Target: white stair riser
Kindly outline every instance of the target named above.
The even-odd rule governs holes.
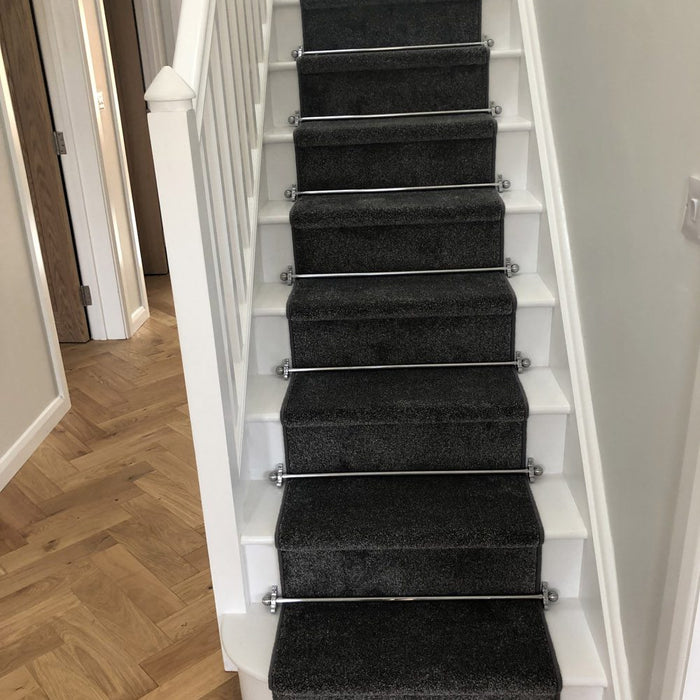
[[[282,359],[290,356],[289,326],[285,316],[257,316],[253,318],[252,335],[251,364],[250,371],[255,374],[267,374],[273,371]],[[549,344],[552,315],[552,309],[545,307],[536,307],[532,308],[519,308],[516,313],[516,348],[530,358],[534,366],[547,366],[549,361]]]
[[[268,104],[266,128],[277,127],[288,127],[288,117],[300,108],[300,104],[296,64],[287,60],[284,65],[278,64],[269,72],[268,83]],[[503,116],[518,116],[518,103],[519,75],[521,60],[519,56],[496,56],[491,59],[489,74],[489,97],[503,108]]]
[[[536,213],[507,213],[504,221],[505,255],[519,264],[521,273],[534,273],[537,269],[537,261],[540,215]],[[293,263],[292,236],[289,223],[259,225],[258,252],[261,274],[256,278],[263,283],[279,283],[279,273]]]
[[[245,700],[272,700],[272,695],[265,681],[261,681],[243,672],[239,672],[239,679],[241,687],[242,695]],[[597,687],[566,687],[561,691],[560,700],[603,700],[603,695],[604,689]]]
[[[284,200],[284,190],[297,181],[294,148],[292,141],[266,143],[264,147],[263,156],[264,165],[262,186],[267,188],[267,197],[262,196],[264,200]],[[530,132],[524,130],[503,132],[499,133],[497,141],[496,172],[501,174],[512,182],[512,187],[516,189],[527,189],[527,168]]]
[[[250,420],[246,422],[246,452],[243,457],[242,478],[251,479],[262,479],[276,464],[285,462],[285,456],[281,421],[277,420]],[[543,414],[530,416],[527,427],[527,453],[545,467],[547,474],[562,473],[567,418],[566,414]]]
[[[542,579],[558,590],[562,597],[578,597],[581,560],[583,540],[579,539],[545,541],[542,548]],[[247,564],[249,593],[252,601],[259,601],[265,593],[269,592],[270,586],[280,582],[277,548],[272,544],[251,544],[243,546]]]
[[[302,44],[301,13],[298,5],[282,5],[274,7],[272,35],[271,61],[284,61],[289,59],[292,50]],[[512,0],[490,0],[483,4],[482,25],[483,33],[495,40],[497,49],[511,48],[519,48],[519,44],[515,45],[511,43],[511,16]]]

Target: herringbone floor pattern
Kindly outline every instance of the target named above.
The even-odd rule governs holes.
[[[73,409],[0,495],[0,697],[4,700],[25,698],[127,700],[138,698],[240,698],[236,675],[223,672],[174,312],[167,277],[148,279],[151,318],[132,340],[64,346],[63,352]]]

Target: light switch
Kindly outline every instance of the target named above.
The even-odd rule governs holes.
[[[694,241],[700,241],[700,177],[689,177],[688,195],[682,230],[683,234],[688,238]]]

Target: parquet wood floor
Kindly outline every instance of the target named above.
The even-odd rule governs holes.
[[[38,699],[63,700],[200,699],[241,699],[236,676],[223,671],[172,298],[167,277],[151,277],[148,282],[151,318],[133,339],[62,346],[72,403],[71,411],[0,495],[0,696],[3,700]]]

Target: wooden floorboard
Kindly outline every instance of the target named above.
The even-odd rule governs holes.
[[[237,676],[223,671],[184,385],[172,299],[167,276],[147,278],[152,317],[133,339],[62,346],[73,408],[0,495],[0,697],[4,700],[42,699],[55,700],[163,698],[181,700],[240,698]]]

